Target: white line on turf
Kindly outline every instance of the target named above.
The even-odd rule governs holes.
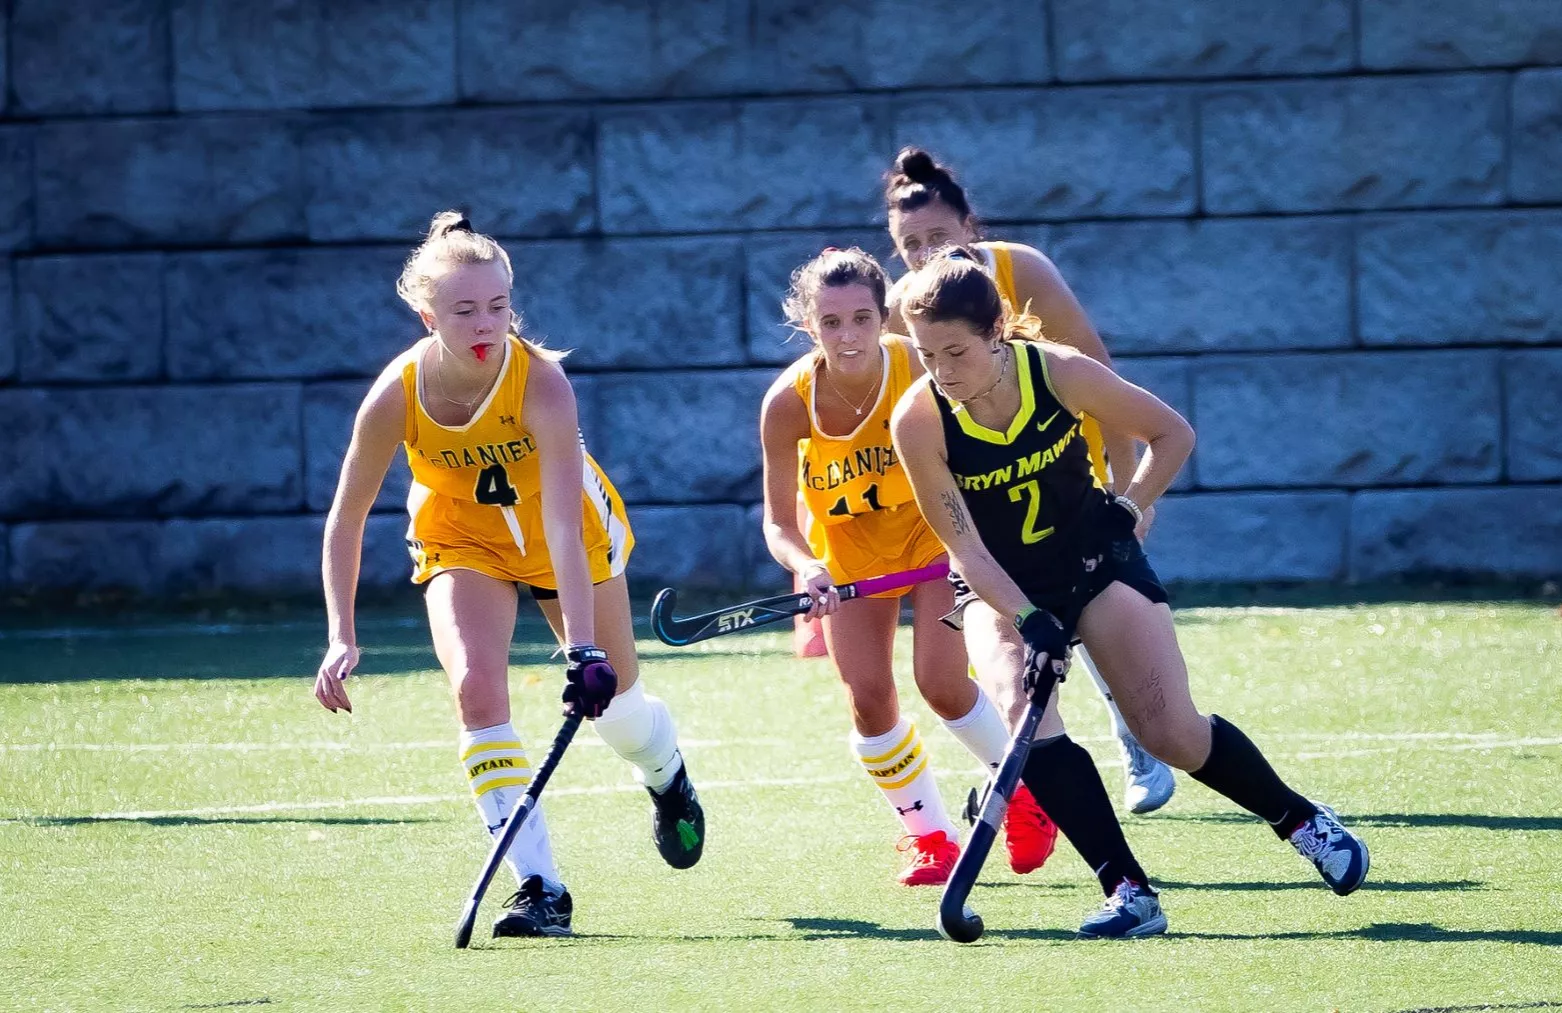
[[[448,739],[401,742],[292,741],[258,742],[95,743],[69,742],[0,743],[0,752],[145,752],[212,751],[235,752],[350,751],[405,751],[455,749],[455,739]],[[1503,732],[1414,731],[1377,733],[1355,732],[1284,732],[1263,734],[1261,740],[1295,740],[1313,743],[1372,741],[1401,742],[1452,740],[1470,742],[1469,748],[1484,748],[1483,742],[1506,742]],[[791,747],[797,745],[792,739],[770,737],[734,741],[689,739],[682,742],[687,748],[762,747]],[[1112,736],[1073,736],[1074,741],[1084,744],[1102,744],[1116,741]],[[594,747],[604,746],[600,739],[584,738],[578,744]],[[1340,756],[1352,754],[1336,751],[1324,755]],[[1302,758],[1312,758],[1313,754],[1296,754]]]
[[[459,801],[469,796],[453,794],[433,795],[375,796],[353,799],[266,803],[238,806],[207,807],[177,810],[120,811],[93,814],[84,818],[102,821],[125,821],[324,810],[382,806],[404,807]],[[1296,760],[1331,759],[1403,751],[1462,751],[1562,746],[1562,737],[1529,738],[1436,744],[1422,744],[1404,749],[1393,747],[1342,752],[1308,752],[1277,754],[1277,758]],[[860,774],[844,774],[804,778],[762,778],[700,782],[700,791],[813,785],[859,781]],[[547,791],[548,797],[634,793],[644,790],[637,783],[577,787],[563,786]],[[33,814],[0,818],[0,825],[82,817],[51,814]],[[1115,759],[1098,759],[1097,764],[1101,769],[1114,770],[1121,766]],[[969,771],[969,776],[980,779],[987,771]]]

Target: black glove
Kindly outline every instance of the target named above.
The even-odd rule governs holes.
[[[618,677],[608,661],[606,652],[593,645],[579,645],[567,648],[566,684],[562,696],[565,715],[595,719],[601,717],[616,694]]]
[[[1032,607],[1017,615],[1014,625],[1025,645],[1023,689],[1033,702],[1044,706],[1055,684],[1063,678],[1069,666],[1069,638],[1061,622],[1049,611]]]

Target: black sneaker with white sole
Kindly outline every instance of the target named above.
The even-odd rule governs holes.
[[[521,882],[519,890],[506,901],[507,910],[494,921],[492,937],[571,936],[572,899],[566,888],[555,894],[548,889],[541,876],[531,875]]]
[[[648,788],[653,802],[653,838],[660,853],[669,866],[678,869],[688,869],[700,860],[705,840],[705,817],[696,792],[688,776],[686,765],[681,765],[673,781],[661,793]]]
[[[1370,865],[1370,856],[1364,841],[1344,826],[1337,815],[1330,807],[1314,802],[1318,812],[1298,827],[1288,838],[1292,846],[1315,866],[1324,880],[1337,895],[1345,896],[1357,889],[1365,879]]]

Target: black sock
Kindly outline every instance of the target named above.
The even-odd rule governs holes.
[[[1148,887],[1148,877],[1133,856],[1094,762],[1086,750],[1064,735],[1033,746],[1022,773],[1022,779],[1038,803],[1096,874],[1108,897],[1124,878]]]
[[[1282,781],[1256,746],[1235,726],[1216,715],[1211,715],[1212,744],[1210,753],[1202,768],[1189,773],[1192,777],[1265,820],[1280,838],[1286,839],[1300,823],[1316,814],[1318,810],[1313,804]]]

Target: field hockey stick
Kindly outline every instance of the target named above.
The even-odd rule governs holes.
[[[528,789],[512,810],[500,834],[495,838],[488,856],[463,910],[455,935],[455,946],[461,949],[467,948],[473,931],[479,905],[493,877],[520,828],[535,809],[539,796],[581,724],[584,715],[571,715],[565,719],[542,765],[536,772]]]
[[[726,634],[768,625],[809,611],[816,603],[807,592],[792,592],[755,600],[684,618],[674,617],[672,613],[677,601],[677,590],[666,587],[656,595],[651,608],[651,627],[658,639],[671,646],[685,646]],[[837,587],[840,599],[846,601],[945,577],[948,573],[948,564],[938,564],[857,581]]]
[[[1011,797],[1019,781],[1030,751],[1033,737],[1045,710],[1045,702],[1039,704],[1033,701],[1029,705],[982,802],[973,830],[952,871],[941,898],[937,918],[937,929],[944,938],[960,943],[975,942],[984,932],[984,921],[966,902],[991,848]]]

